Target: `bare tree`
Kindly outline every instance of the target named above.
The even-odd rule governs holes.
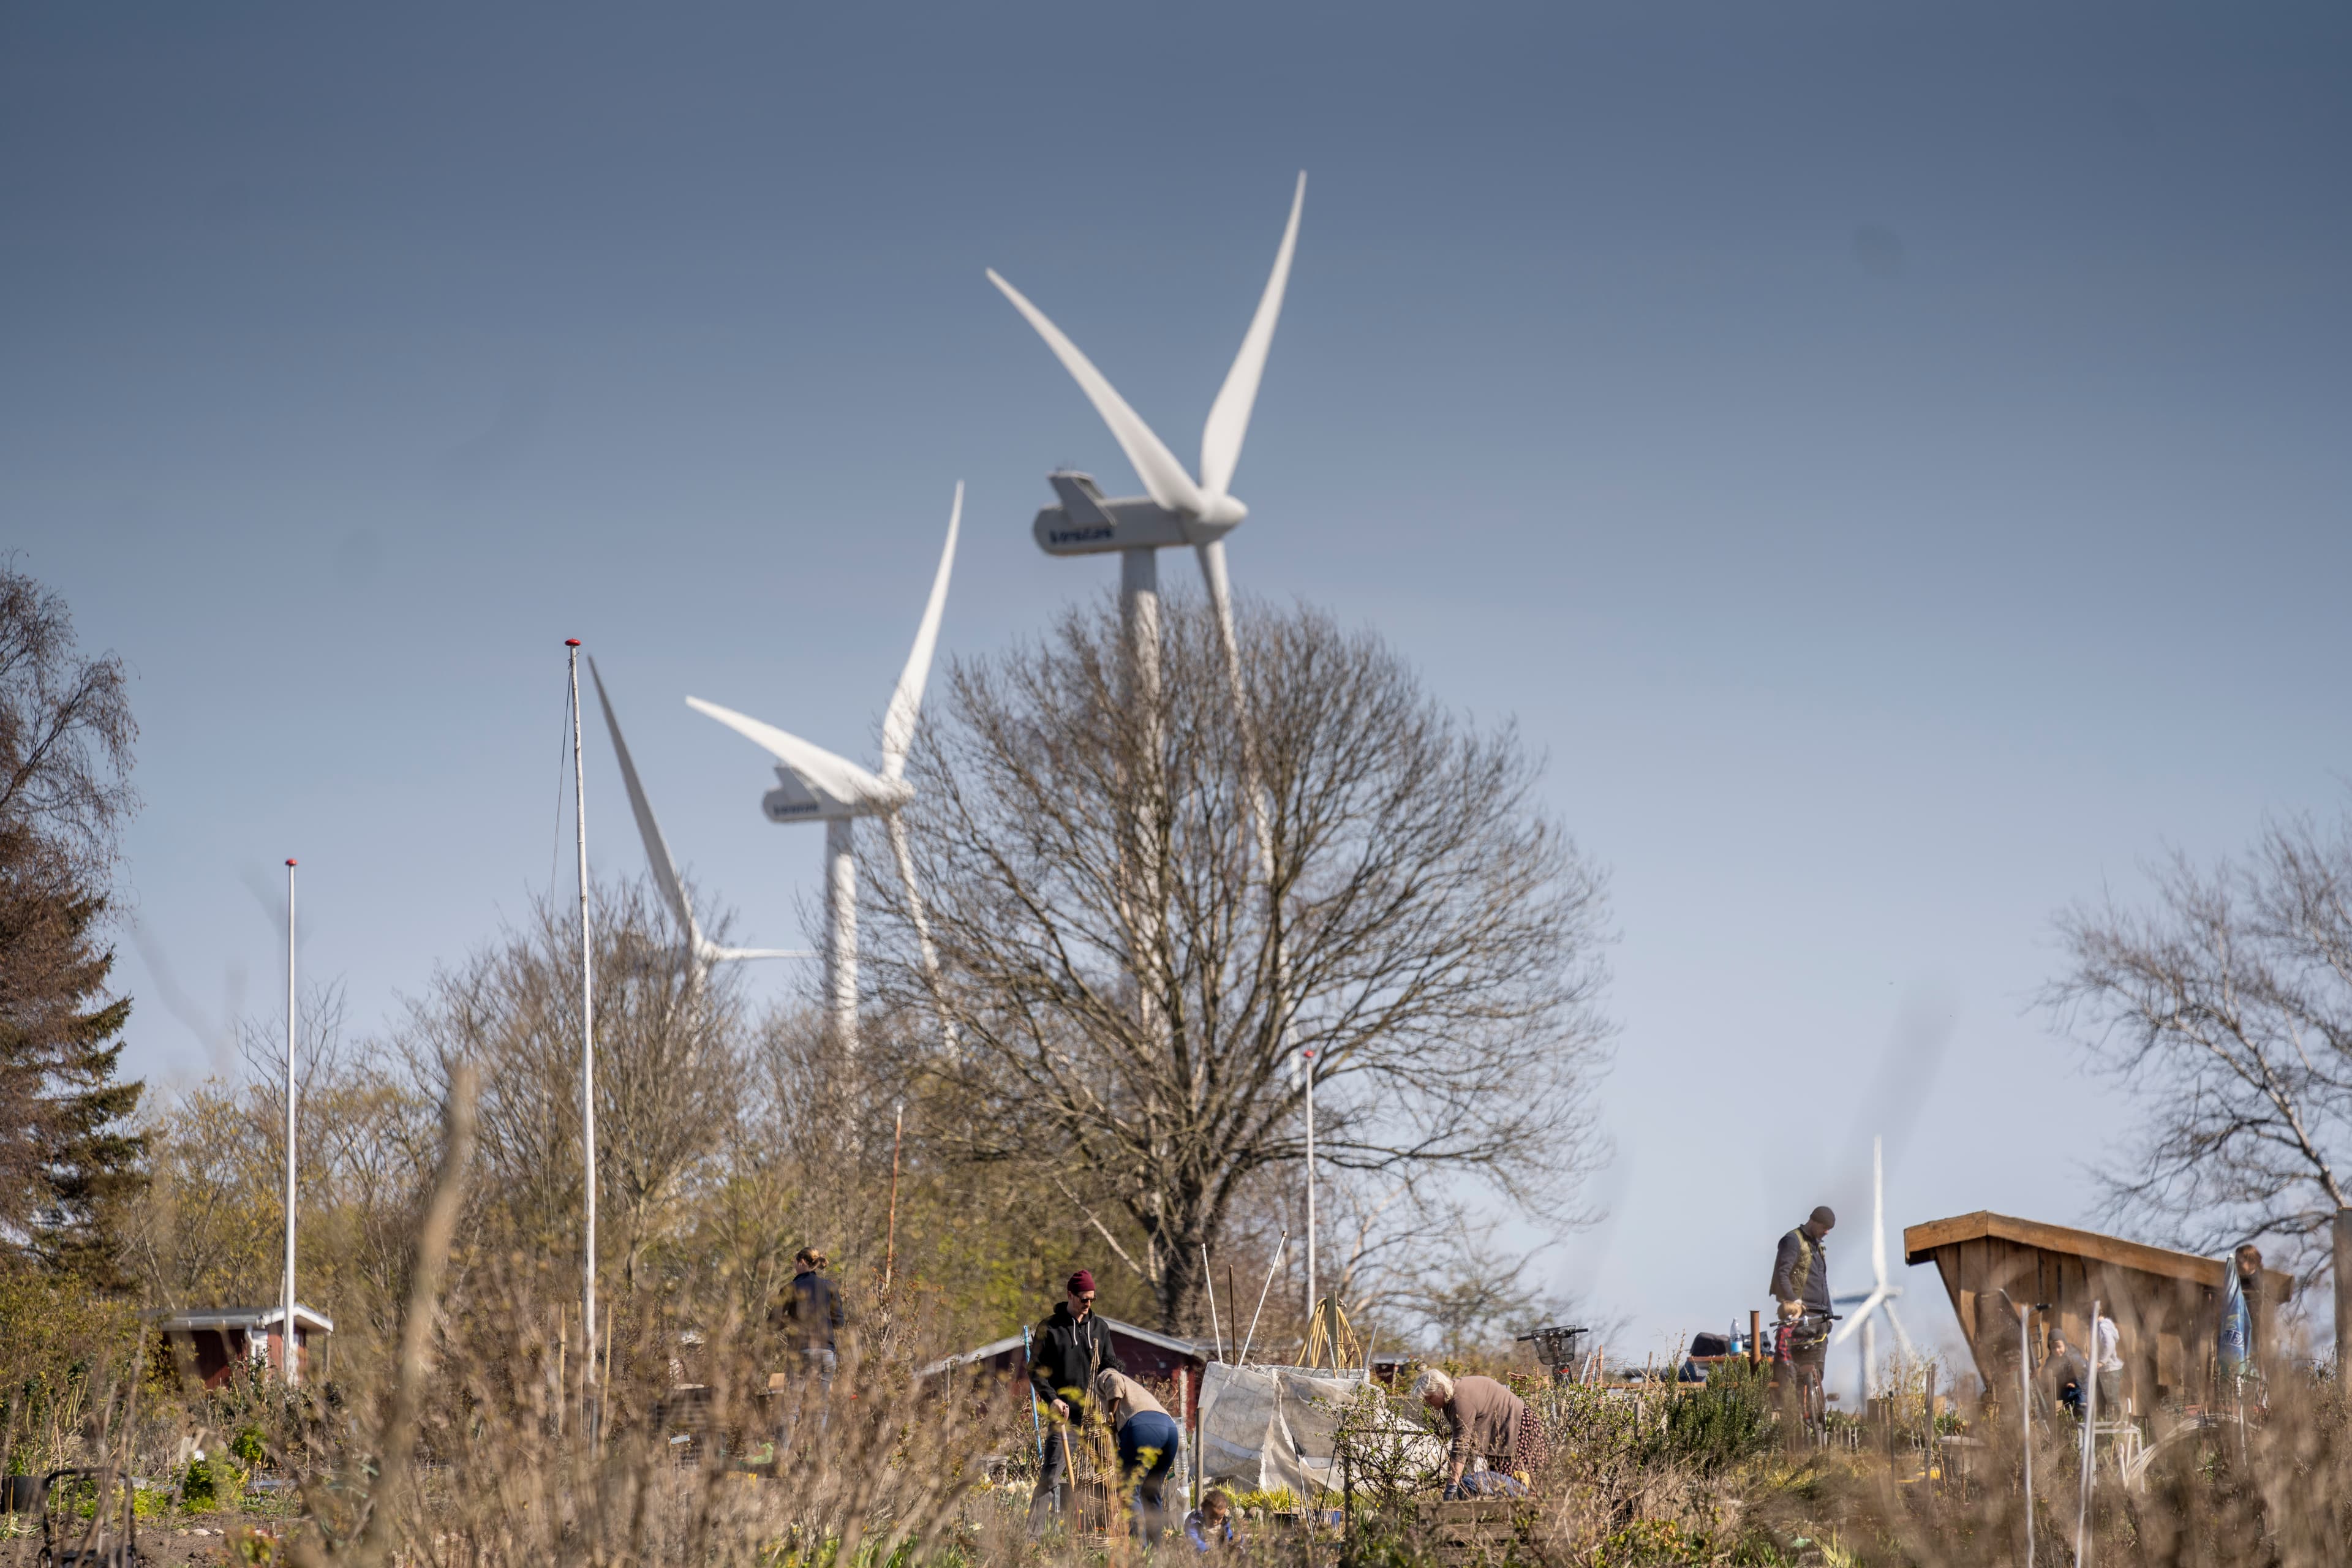
[[[670,935],[641,883],[595,889],[593,915],[600,1210],[614,1215],[623,1280],[634,1289],[646,1247],[662,1235],[695,1172],[722,1142],[740,1076],[740,1004],[727,966],[702,976]],[[560,900],[539,905],[532,921],[436,976],[426,995],[413,1005],[397,1047],[427,1095],[446,1101],[452,1069],[462,1060],[481,1068],[477,1147],[492,1177],[477,1201],[499,1208],[521,1237],[552,1245],[572,1235],[581,1204],[580,1111],[581,1052],[579,946],[575,906]]]
[[[2119,1161],[2102,1172],[2112,1213],[2157,1224],[2183,1246],[2210,1253],[2251,1237],[2278,1238],[2306,1281],[2326,1268],[2323,1237],[2352,1173],[2352,814],[2325,830],[2306,817],[2270,825],[2250,856],[2203,869],[2177,855],[2156,869],[2156,907],[2140,912],[2105,903],[2072,909],[2058,921],[2070,971],[2045,989],[2044,1002],[2085,1047],[2092,1069],[2127,1089],[2145,1110],[2141,1128]]]
[[[76,647],[69,610],[60,596],[0,562],[0,825],[28,827],[61,854],[76,879],[98,886],[112,863],[121,827],[139,804],[128,776],[138,730],[129,706],[126,673],[115,655],[83,656]]]
[[[1065,1197],[1155,1295],[1164,1324],[1188,1327],[1200,1313],[1200,1244],[1216,1241],[1242,1181],[1304,1155],[1302,1050],[1316,1053],[1318,1161],[1414,1180],[1455,1171],[1517,1198],[1561,1197],[1596,1154],[1589,1105],[1607,1030],[1596,1010],[1601,879],[1536,805],[1537,770],[1509,727],[1484,731],[1447,713],[1387,646],[1308,611],[1248,613],[1240,640],[1253,747],[1237,726],[1220,637],[1203,605],[1180,603],[1162,619],[1159,700],[1145,709],[1121,679],[1121,627],[1115,608],[1072,613],[1045,641],[952,669],[942,713],[914,756],[913,858],[941,969],[936,988],[925,978],[898,879],[877,864],[885,939],[877,984],[905,1009],[948,1012],[961,1045],[937,1079],[961,1108],[929,1124],[964,1159],[1013,1164]],[[1262,859],[1244,759],[1253,754],[1270,815]]]

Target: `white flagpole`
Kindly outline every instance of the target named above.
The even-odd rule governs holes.
[[[1307,1336],[1311,1345],[1317,1303],[1317,1280],[1314,1086],[1316,1052],[1310,1047],[1305,1051],[1306,1176],[1306,1279]]]
[[[2097,1409],[2099,1341],[2098,1323],[2104,1302],[2095,1300],[2092,1310],[2085,1381],[2087,1386],[2082,1390],[2084,1413],[2081,1443],[2081,1471],[2078,1504],[2078,1521],[2074,1555],[2075,1568],[2085,1568],[2090,1562],[2089,1523],[2095,1488],[2095,1446]]]
[[[2034,1546],[2033,1491],[2032,1440],[2032,1365],[2030,1327],[2031,1309],[2021,1307],[2018,1310],[2021,1331],[2021,1399],[2026,1542],[2025,1563],[2035,1562]]]
[[[287,872],[287,977],[284,1251],[281,1336],[281,1372],[284,1384],[291,1389],[299,1381],[295,1317],[296,1282],[297,1172],[296,1054],[297,1024],[296,952],[296,858],[286,859]]]
[[[596,1214],[597,1172],[593,1037],[593,965],[589,914],[589,874],[586,852],[580,696],[577,677],[579,638],[565,640],[569,652],[575,789],[575,814],[581,931],[583,1070],[582,1077],[584,1234],[583,1259],[583,1387],[592,1390],[597,1385]]]

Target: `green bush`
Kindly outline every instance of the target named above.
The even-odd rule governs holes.
[[[1644,1458],[1654,1462],[1680,1462],[1706,1474],[1715,1474],[1769,1448],[1773,1441],[1774,1412],[1768,1371],[1733,1360],[1714,1365],[1705,1385],[1679,1394],[1670,1402],[1659,1426],[1653,1431]]]
[[[184,1507],[194,1513],[234,1510],[240,1504],[247,1473],[227,1455],[216,1453],[190,1461],[182,1477],[181,1494]]]

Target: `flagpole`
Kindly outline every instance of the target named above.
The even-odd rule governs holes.
[[[593,1037],[593,970],[589,898],[589,873],[586,850],[580,695],[577,676],[580,639],[568,639],[575,796],[575,815],[581,933],[583,1069],[582,1081],[584,1232],[583,1259],[583,1389],[593,1392],[598,1383],[596,1361],[597,1333],[596,1264],[597,1258],[597,1172]]]
[[[287,973],[284,1248],[281,1335],[281,1375],[286,1387],[295,1387],[299,1380],[296,1347],[297,1111],[296,1042],[297,1038],[296,858],[289,858],[284,862],[287,868]]]
[[[1317,1053],[1311,1047],[1305,1050],[1306,1176],[1306,1271],[1307,1336],[1311,1347],[1317,1300],[1317,1281],[1314,1087]]]

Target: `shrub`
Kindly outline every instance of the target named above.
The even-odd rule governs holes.
[[[1712,1367],[1706,1384],[1672,1398],[1643,1457],[1653,1462],[1680,1462],[1705,1475],[1715,1475],[1769,1447],[1774,1440],[1774,1416],[1768,1372],[1734,1360]]]
[[[194,1459],[187,1465],[181,1479],[181,1494],[184,1507],[194,1513],[236,1510],[241,1501],[247,1473],[227,1455],[217,1453]]]

